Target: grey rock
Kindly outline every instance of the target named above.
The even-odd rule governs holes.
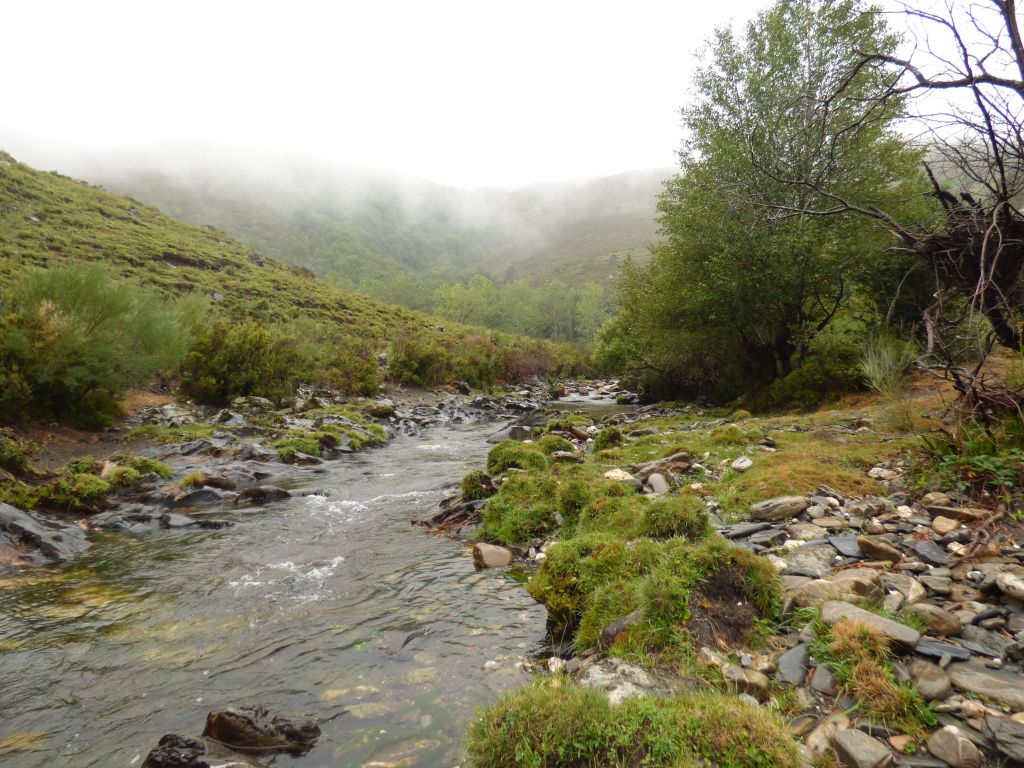
[[[848,619],[869,625],[891,640],[897,645],[906,649],[913,649],[920,639],[920,633],[910,627],[895,621],[877,615],[844,601],[828,601],[821,606],[820,617],[826,624],[833,625],[844,619]]]
[[[863,535],[856,538],[857,542],[864,554],[871,559],[892,562],[897,562],[902,559],[902,553],[898,549],[888,542],[878,537]]]
[[[85,533],[79,526],[65,524],[47,520],[4,503],[0,503],[0,531],[6,534],[14,544],[20,544],[38,552],[42,558],[50,562],[59,562],[71,559],[89,548]],[[0,544],[4,540],[0,536]]]
[[[948,563],[948,557],[944,549],[933,542],[929,540],[916,540],[910,543],[910,547],[921,559],[930,564],[934,565],[943,566]]]
[[[1008,707],[1015,711],[1024,711],[1024,677],[1018,673],[1007,671],[989,669],[980,659],[972,659],[966,662],[951,665],[948,672],[951,681],[958,690],[979,694]]]
[[[919,603],[910,607],[909,611],[926,625],[931,633],[942,636],[958,635],[961,631],[960,621],[950,612],[938,606],[928,603]]]
[[[864,554],[858,543],[858,537],[853,535],[846,535],[842,536],[833,536],[828,539],[829,543],[833,545],[840,554],[846,557],[863,558]]]
[[[974,625],[967,625],[961,629],[961,642],[963,646],[976,653],[995,658],[1001,658],[1013,641],[996,633]]]
[[[721,531],[722,536],[729,539],[743,538],[771,528],[771,523],[759,522],[757,523],[741,523],[730,526]]]
[[[837,551],[829,544],[823,543],[821,544],[807,544],[784,553],[781,557],[788,564],[784,574],[808,576],[812,578],[819,579],[831,572]]]
[[[915,653],[921,656],[938,659],[950,659],[958,661],[965,661],[971,658],[971,652],[965,648],[947,643],[923,639],[918,642],[914,650]]]
[[[769,679],[763,674],[751,669],[746,669],[734,664],[729,664],[722,668],[722,675],[727,685],[734,689],[739,693],[751,695],[760,702],[766,701],[768,697]]]
[[[777,662],[778,669],[776,679],[793,686],[802,685],[806,679],[809,667],[810,654],[808,644],[800,643],[778,657]]]
[[[197,506],[201,505],[218,503],[223,501],[224,494],[214,488],[203,487],[182,494],[174,498],[171,502],[171,506],[176,508]]]
[[[485,543],[476,543],[473,548],[473,556],[474,564],[478,567],[486,568],[493,567],[501,567],[511,565],[514,558],[512,551],[504,547]]]
[[[952,768],[979,768],[982,762],[982,754],[975,745],[954,726],[945,726],[932,734],[927,741],[928,751],[934,756],[944,761]]]
[[[667,494],[670,489],[669,483],[662,474],[656,472],[649,475],[647,479],[647,484],[651,490],[652,493],[659,494]]]
[[[931,701],[935,701],[947,699],[952,691],[951,681],[945,671],[937,665],[922,659],[912,659],[907,662],[906,666],[912,680],[924,699]]]
[[[237,505],[260,505],[274,501],[290,498],[291,494],[287,490],[279,488],[275,486],[263,485],[247,488],[240,492],[234,502]]]
[[[1003,717],[987,716],[984,721],[985,731],[990,738],[996,750],[1003,756],[1012,760],[1024,763],[1024,725],[1012,719]]]
[[[881,575],[881,583],[883,588],[888,591],[896,591],[903,595],[907,604],[912,605],[924,600],[927,595],[926,591],[918,581],[909,575],[898,573],[887,572]]]
[[[995,582],[1000,591],[1016,600],[1024,602],[1024,577],[1010,573],[1002,573],[996,576]]]
[[[836,681],[831,669],[826,664],[821,664],[815,670],[811,682],[811,688],[814,690],[829,696],[835,696],[837,692]]]
[[[751,506],[750,511],[751,517],[755,520],[776,522],[794,517],[810,507],[810,500],[803,496],[784,496],[763,501]]]
[[[894,755],[882,744],[864,732],[856,729],[847,729],[835,733],[831,738],[831,744],[837,755],[841,764],[847,768],[883,768],[892,764]]]

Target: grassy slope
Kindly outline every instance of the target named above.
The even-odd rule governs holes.
[[[272,320],[288,320],[304,316],[320,321],[350,327],[353,333],[384,340],[402,329],[416,328],[437,335],[438,321],[423,314],[392,306],[319,282],[303,270],[257,254],[216,229],[185,224],[168,217],[156,209],[61,175],[34,170],[0,151],[0,285],[8,285],[22,269],[80,261],[107,261],[122,273],[175,294],[197,291],[206,295],[222,294],[222,306],[234,317],[252,316]],[[461,336],[473,330],[448,324],[447,334]]]

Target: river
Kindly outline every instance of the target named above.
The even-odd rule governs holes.
[[[325,490],[327,495],[299,496],[252,511],[226,513],[236,524],[225,531],[101,534],[88,554],[68,567],[0,578],[0,762],[5,766],[138,766],[163,733],[199,734],[208,711],[234,704],[260,703],[277,713],[316,717],[324,733],[314,750],[302,758],[278,757],[278,764],[302,766],[454,766],[462,760],[462,740],[477,708],[530,678],[516,663],[543,648],[545,613],[505,570],[476,571],[466,545],[409,525],[412,518],[426,516],[444,495],[443,485],[482,465],[495,423],[433,428],[417,437],[397,437],[389,446],[323,465],[323,472],[306,474],[297,488]]]

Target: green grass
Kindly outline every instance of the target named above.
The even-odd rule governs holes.
[[[170,427],[159,425],[146,425],[133,428],[124,436],[127,442],[144,439],[160,444],[174,444],[187,442],[197,439],[204,439],[212,436],[214,429],[212,425],[201,423],[195,423],[174,427]]]

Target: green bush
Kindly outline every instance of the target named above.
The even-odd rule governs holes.
[[[17,473],[23,473],[29,469],[29,460],[35,449],[33,445],[15,437],[5,430],[0,430],[0,468]]]
[[[112,488],[127,488],[136,486],[140,481],[141,475],[136,469],[126,466],[118,466],[110,471],[106,480]]]
[[[71,511],[79,510],[90,511],[111,491],[110,483],[93,474],[75,472],[66,470],[67,473],[62,475],[48,486],[44,492],[45,499],[52,504]]]
[[[188,333],[181,309],[133,281],[122,279],[102,264],[94,263],[27,272],[6,298],[7,313],[0,322],[0,412],[8,419],[41,416],[67,417],[85,429],[109,426],[127,389],[145,384],[154,373],[173,369],[183,357],[188,344]]]
[[[868,386],[873,390],[885,396],[895,398],[902,396],[904,389],[903,381],[907,369],[918,355],[913,345],[890,337],[880,337],[870,341],[863,352],[860,362],[860,369]]]
[[[388,357],[388,370],[390,377],[400,382],[421,387],[437,386],[452,379],[453,364],[451,353],[437,342],[416,336],[399,335],[392,344]]]
[[[624,766],[659,766],[679,768],[714,766],[721,768],[772,768],[798,765],[798,749],[779,715],[731,696],[716,694],[688,694],[674,698],[643,696],[630,698],[618,705],[610,704],[604,692],[580,688],[557,677],[511,693],[481,712],[469,733],[467,742],[470,768],[560,768],[565,765],[592,768],[620,768]]]
[[[196,337],[182,366],[179,388],[182,394],[202,403],[227,406],[234,397],[254,395],[278,400],[291,392],[304,371],[304,360],[300,352],[300,340],[288,334],[280,328],[252,321],[239,323],[216,321]]]
[[[492,474],[503,472],[511,468],[542,470],[547,468],[548,462],[543,452],[536,447],[513,440],[504,440],[499,443],[489,452],[487,460],[487,471]]]

